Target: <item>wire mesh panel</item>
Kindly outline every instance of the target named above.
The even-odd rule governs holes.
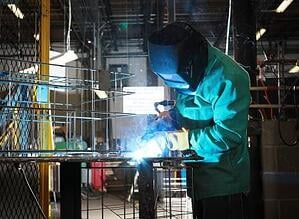
[[[33,118],[34,110],[29,108],[29,103],[33,101],[35,94],[34,85],[27,82],[37,77],[34,73],[34,65],[30,62],[38,60],[38,44],[34,37],[38,33],[39,1],[1,1],[0,6],[0,108],[0,151],[23,150],[33,147],[36,137],[36,128],[32,122]],[[24,164],[14,163],[7,163],[1,162],[0,165],[0,218],[39,218],[39,210],[34,196],[37,196],[39,188],[39,173],[38,166],[33,163]],[[11,153],[1,153],[1,156],[11,156]],[[27,61],[29,62],[21,62],[17,60]]]
[[[38,60],[38,44],[34,37],[38,32],[39,1],[16,1],[15,4],[9,4],[4,0],[0,5],[0,23],[1,21],[0,29],[1,33],[0,38],[0,93],[1,97],[0,126],[0,134],[1,149],[11,150],[12,149],[21,149],[25,150],[33,144],[35,139],[34,132],[35,128],[29,123],[32,121],[33,109],[29,109],[29,103],[33,101],[35,94],[34,85],[29,83],[30,80],[34,80],[36,76],[35,66],[31,63]]]
[[[1,194],[0,203],[0,218],[7,219],[17,219],[21,218],[28,219],[36,219],[40,218],[38,206],[37,206],[26,182],[27,179],[30,186],[33,191],[33,193],[38,194],[39,187],[38,186],[38,169],[37,165],[32,163],[26,164],[22,164],[19,168],[19,164],[7,163],[1,163],[0,166],[0,196]],[[25,174],[26,178],[22,175]]]
[[[88,165],[82,168],[82,171],[85,171],[85,181],[90,179],[91,183],[82,187],[81,195],[82,201],[82,218],[98,219],[103,218],[107,218],[111,219],[115,218],[178,218],[185,219],[192,218],[192,208],[191,200],[187,195],[186,170],[184,166],[178,163],[172,164],[156,163],[152,166],[148,166],[148,170],[139,168],[132,166],[126,162],[105,162],[100,165]],[[147,179],[144,179],[144,175],[141,171],[148,171],[153,174]],[[146,192],[140,187],[143,183],[151,192]],[[151,195],[154,200],[149,200]],[[146,199],[146,202],[141,201]]]

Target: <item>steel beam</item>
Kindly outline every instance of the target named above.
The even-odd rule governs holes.
[[[163,27],[164,13],[164,1],[160,0],[156,0],[156,11],[155,9],[156,13],[156,29],[158,30]]]
[[[153,180],[153,162],[149,160],[143,160],[138,166],[139,176],[138,180],[139,198],[139,217],[145,219],[149,219],[156,218],[155,215],[155,201],[154,197]]]
[[[233,25],[234,55],[235,60],[244,66],[249,73],[250,78],[252,86],[256,86],[256,62],[257,58],[256,51],[256,37],[255,35],[256,31],[255,8],[255,0],[247,0],[241,1],[237,0],[233,0],[232,3]],[[249,219],[262,219],[263,217],[262,185],[261,172],[261,155],[260,153],[261,139],[259,134],[255,134],[250,136],[250,142],[251,142],[249,150],[251,170],[251,174],[250,191],[248,197],[247,213]],[[253,101],[258,103],[258,95],[252,95]],[[253,126],[249,123],[248,133],[250,133]]]
[[[151,28],[149,21],[150,21],[151,13],[151,1],[145,0],[140,0],[141,8],[141,12],[143,15],[143,24],[144,22],[143,31],[143,51],[146,52],[147,52],[147,43],[149,35],[151,31],[150,26]]]
[[[172,23],[172,22],[176,21],[176,0],[168,0],[168,23]]]
[[[233,25],[234,55],[235,60],[243,65],[249,73],[252,85],[256,85],[256,25],[255,15],[254,0],[246,0],[242,1],[234,0],[232,2]]]
[[[49,63],[49,58],[50,36],[50,0],[41,0],[41,6],[40,29],[40,63]],[[41,164],[40,165],[40,203],[44,213],[49,218],[49,204],[50,200],[49,191],[49,165],[45,163]],[[40,129],[40,133],[42,141],[41,144],[47,145],[45,149],[50,149],[48,144],[50,140],[49,139],[49,132],[50,130],[46,128],[46,124],[42,123]],[[49,65],[45,64],[40,66],[40,75],[41,73],[40,79],[45,81],[49,81]]]
[[[60,168],[61,201],[60,205],[61,219],[81,219],[81,163],[79,162],[62,162]]]

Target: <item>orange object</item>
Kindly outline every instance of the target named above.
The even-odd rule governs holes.
[[[91,177],[92,177],[91,181],[91,185],[93,189],[100,191],[104,191],[105,189],[105,182],[106,178],[105,169],[105,162],[92,162],[91,164],[92,170]]]

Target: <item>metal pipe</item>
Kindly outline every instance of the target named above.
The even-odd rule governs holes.
[[[176,21],[176,0],[168,0],[168,22],[171,23],[175,21]]]
[[[279,63],[288,64],[293,64],[295,65],[297,61],[297,59],[285,59],[281,58],[283,59],[277,59],[262,61],[262,63],[267,64],[275,64]]]
[[[299,90],[299,86],[288,86],[284,87],[272,86],[267,86],[265,87],[251,87],[250,90],[253,91],[266,91],[264,90],[270,91],[283,90],[287,89],[288,90],[295,90],[293,91]]]
[[[252,104],[251,103],[250,108],[278,108],[278,109],[283,107],[284,108],[294,108],[299,106],[295,105],[289,105],[273,104]]]
[[[103,58],[128,58],[128,56],[131,57],[148,57],[148,54],[144,53],[135,53],[131,52],[133,53],[121,53],[109,54],[103,55]]]

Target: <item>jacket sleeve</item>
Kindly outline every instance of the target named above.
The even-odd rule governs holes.
[[[246,86],[247,79],[245,82],[239,81],[226,80],[219,85],[219,87],[212,100],[213,122],[211,125],[204,128],[191,130],[189,132],[189,139],[193,149],[201,156],[218,153],[221,154],[241,144],[247,136],[246,132],[248,121],[248,110],[250,101],[249,84]]]

